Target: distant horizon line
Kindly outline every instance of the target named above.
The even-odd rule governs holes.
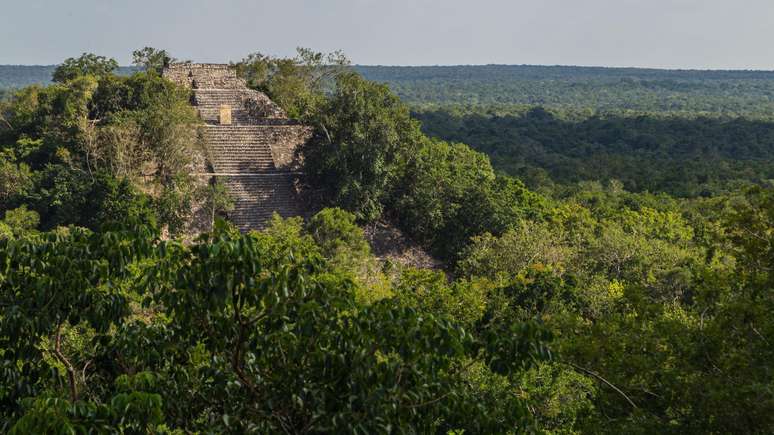
[[[687,67],[663,67],[629,66],[589,65],[571,64],[522,64],[488,63],[486,64],[352,64],[351,67],[371,67],[394,68],[435,68],[446,67],[450,68],[469,67],[532,67],[555,68],[577,68],[600,69],[625,70],[643,70],[662,71],[685,72],[755,72],[774,73],[774,67],[770,69],[738,68],[709,68]],[[61,64],[0,64],[0,67],[10,66],[13,67],[55,67]],[[215,64],[230,64],[225,62],[192,62],[190,63]],[[119,68],[139,68],[135,65],[119,65]]]

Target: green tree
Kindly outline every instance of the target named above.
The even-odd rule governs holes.
[[[43,234],[39,236],[0,240],[0,259],[3,263],[0,284],[0,362],[3,368],[0,375],[3,379],[0,397],[2,413],[2,425],[6,430],[22,411],[20,399],[43,393],[51,381],[51,368],[60,369],[66,380],[54,379],[55,384],[66,385],[66,393],[71,403],[78,401],[88,381],[81,376],[85,369],[79,363],[87,364],[88,360],[75,361],[63,345],[67,332],[83,322],[95,332],[96,336],[106,338],[110,327],[121,323],[128,312],[127,300],[115,283],[128,272],[127,265],[142,251],[146,252],[151,239],[145,229],[133,230],[127,233],[95,234],[83,229],[73,228],[59,232]]]
[[[170,64],[176,61],[166,50],[157,49],[150,47],[145,47],[141,49],[133,51],[133,64],[142,67],[147,71],[153,71],[161,75],[162,70]]]
[[[406,106],[384,86],[368,82],[352,72],[338,76],[336,82],[336,92],[329,98],[325,108],[314,121],[320,134],[315,142],[306,148],[306,170],[316,184],[327,188],[332,203],[352,212],[362,221],[370,222],[381,216],[386,202],[404,175],[407,162],[419,147],[422,136],[417,123],[412,119]]]
[[[55,69],[52,78],[53,82],[63,83],[85,75],[89,75],[97,77],[102,77],[111,74],[114,70],[118,68],[118,62],[114,59],[89,53],[83,53],[80,57],[67,59]]]
[[[217,180],[207,185],[204,195],[205,206],[208,211],[210,222],[210,230],[214,229],[216,218],[234,210],[234,201],[229,192],[225,184]]]
[[[24,163],[17,163],[12,159],[3,155],[0,159],[0,205],[6,206],[11,203],[15,197],[24,195],[32,186],[32,175],[29,166]]]
[[[145,282],[177,327],[178,341],[206,343],[207,362],[224,380],[208,388],[209,400],[188,411],[217,415],[206,427],[216,430],[239,432],[251,428],[269,431],[331,431],[386,430],[388,426],[417,431],[469,428],[474,431],[493,430],[499,424],[523,428],[527,420],[522,408],[509,409],[504,421],[493,420],[468,390],[456,360],[478,357],[504,375],[531,363],[532,358],[540,358],[540,341],[544,339],[539,329],[505,329],[479,342],[449,321],[401,307],[387,300],[360,309],[354,302],[351,284],[326,272],[312,239],[300,235],[300,228],[282,223],[287,230],[241,235],[219,223],[209,238],[190,248],[174,243],[165,248],[166,256],[154,266]],[[339,400],[342,393],[355,397],[350,401]]]
[[[278,58],[256,53],[251,54],[235,64],[237,74],[246,79],[248,86],[266,93],[292,117],[307,120],[316,114],[325,100],[325,92],[331,89],[335,78],[348,70],[350,62],[342,52],[322,53],[305,48],[297,48],[297,55],[293,58]]]
[[[403,227],[414,237],[430,246],[437,247],[445,243],[449,235],[444,230],[452,220],[459,219],[458,215],[465,202],[472,196],[472,192],[489,184],[494,180],[495,175],[486,156],[474,151],[464,144],[449,144],[444,142],[426,140],[409,164],[402,194],[397,200],[395,205]]]
[[[363,230],[356,224],[354,215],[338,208],[327,208],[314,215],[308,224],[308,231],[320,248],[323,255],[329,258],[334,258],[343,255],[352,258],[362,258],[370,255],[370,247],[364,237]]]
[[[546,266],[556,270],[571,266],[576,262],[577,251],[564,240],[565,236],[561,227],[547,223],[523,221],[516,227],[507,231],[500,237],[495,237],[488,233],[473,238],[470,244],[461,255],[461,260],[457,266],[459,272],[464,276],[476,276],[485,277],[494,280],[511,278],[527,270],[533,266]]]
[[[353,214],[338,208],[326,208],[314,215],[306,225],[306,231],[313,239],[331,267],[349,275],[355,284],[355,296],[358,303],[368,305],[379,300],[392,296],[389,279],[381,263],[371,253],[370,245],[366,239],[364,232],[356,223],[356,218]]]
[[[12,232],[14,236],[21,236],[34,230],[39,226],[40,218],[36,211],[28,210],[26,204],[12,210],[6,210],[5,215],[4,222]]]
[[[437,316],[453,319],[468,328],[472,328],[484,315],[489,292],[493,286],[488,280],[460,280],[449,284],[445,274],[440,271],[406,268],[396,280],[394,291],[397,299],[401,303],[414,308],[421,312],[430,313]]]

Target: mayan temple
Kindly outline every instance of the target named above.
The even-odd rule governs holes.
[[[287,114],[263,93],[248,88],[244,80],[237,77],[235,70],[227,64],[203,64],[183,63],[171,65],[164,70],[163,76],[192,90],[192,102],[204,124],[204,138],[208,151],[208,167],[206,176],[216,177],[225,184],[234,200],[235,207],[228,217],[241,231],[263,228],[275,211],[284,217],[302,215],[304,210],[296,188],[299,166],[296,156],[296,149],[311,137],[311,129],[288,118]]]

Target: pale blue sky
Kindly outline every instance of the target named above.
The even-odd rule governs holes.
[[[180,58],[206,62],[234,61],[253,51],[287,56],[299,45],[323,51],[343,49],[355,63],[417,65],[507,63],[662,67],[675,68],[733,68],[774,69],[774,0],[345,0],[0,0],[0,64],[51,64],[87,51],[117,58],[123,64],[129,63],[131,51],[146,45],[165,48]]]

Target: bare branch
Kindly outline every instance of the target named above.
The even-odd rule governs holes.
[[[75,370],[71,363],[61,351],[61,322],[57,327],[55,335],[55,344],[54,353],[57,358],[65,367],[67,372],[70,392],[70,398],[71,402],[76,402],[78,399]]]
[[[579,370],[586,374],[590,375],[598,379],[613,389],[626,399],[626,400],[633,408],[638,409],[638,407],[621,389],[617,387],[609,381],[604,378],[600,375],[592,371],[582,367],[576,365],[572,363],[567,362],[567,364],[571,366],[577,370]]]

